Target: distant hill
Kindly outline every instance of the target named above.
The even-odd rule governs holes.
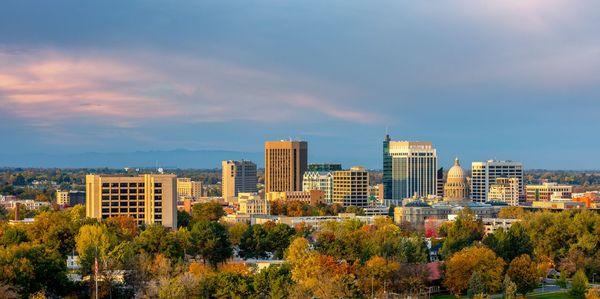
[[[262,167],[264,158],[263,153],[242,152],[213,150],[190,150],[179,149],[168,151],[146,151],[103,153],[90,152],[77,154],[47,154],[43,153],[27,154],[0,154],[0,167],[49,167],[72,168],[86,168],[107,167],[112,168],[133,167],[155,167],[158,163],[158,166],[166,168],[221,168],[221,160],[231,160],[244,159],[253,161],[260,167]]]

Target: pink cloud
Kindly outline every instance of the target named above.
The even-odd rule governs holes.
[[[48,126],[60,127],[62,122],[74,119],[83,119],[123,127],[132,127],[137,123],[155,120],[167,120],[183,122],[215,122],[245,120],[264,122],[291,121],[320,113],[335,119],[361,123],[372,122],[378,119],[373,115],[360,111],[344,101],[333,102],[326,97],[308,92],[294,85],[301,80],[302,86],[310,85],[310,80],[291,75],[283,75],[216,61],[183,57],[163,57],[153,53],[142,53],[133,57],[119,53],[66,53],[51,51],[42,51],[34,53],[0,54],[0,102],[3,109],[14,115]]]

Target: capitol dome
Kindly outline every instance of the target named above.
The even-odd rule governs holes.
[[[455,159],[454,165],[449,169],[447,176],[448,181],[453,180],[451,181],[461,180],[461,181],[466,179],[466,177],[465,173],[463,169],[460,165],[459,160],[460,159],[456,158]]]
[[[460,165],[458,157],[456,158],[453,166],[448,171],[446,184],[444,186],[444,200],[449,201],[460,201],[464,200],[468,198],[468,188],[466,175],[464,171]]]

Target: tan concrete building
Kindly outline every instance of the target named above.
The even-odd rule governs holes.
[[[488,195],[488,201],[497,201],[504,202],[511,206],[516,206],[519,204],[520,192],[520,183],[519,178],[512,177],[514,178],[497,178],[495,184],[490,185]]]
[[[265,144],[265,193],[271,192],[294,191],[302,191],[302,180],[304,173],[307,169],[307,142],[303,141],[267,141]]]
[[[369,176],[367,171],[362,167],[353,167],[349,170],[335,171],[333,175],[334,188],[333,193],[333,203],[341,204],[344,206],[354,206],[363,207],[368,205],[369,189]]]
[[[270,214],[270,205],[269,200],[261,198],[259,195],[251,193],[238,193],[238,200],[239,208],[238,212],[242,214],[259,215],[266,215]]]
[[[178,197],[187,198],[197,199],[202,197],[202,182],[193,181],[189,178],[177,178],[177,191]]]
[[[222,196],[226,202],[233,202],[235,197],[237,197],[239,193],[257,193],[257,168],[255,163],[246,160],[236,161],[229,160],[227,161],[222,161],[222,182],[221,180]]]
[[[562,194],[562,198],[567,199],[571,198],[573,189],[573,186],[565,185],[559,185],[556,183],[544,183],[541,185],[526,185],[526,199],[528,202],[539,201],[550,201],[552,196],[555,192],[559,192]]]
[[[135,176],[86,175],[86,216],[100,220],[118,216],[128,216],[134,218],[140,224],[158,224],[175,229],[177,225],[177,199],[176,176],[169,174],[146,174]]]
[[[69,203],[69,191],[63,191],[57,190],[56,193],[56,203],[59,205],[68,205]]]
[[[453,166],[449,170],[447,176],[447,180],[444,186],[444,200],[455,201],[459,201],[463,200],[468,199],[468,185],[466,175],[464,171],[460,165],[458,157],[456,158]]]
[[[297,191],[275,192],[270,192],[266,194],[266,198],[270,201],[282,200],[283,201],[299,201],[314,205],[325,202],[325,193],[321,190],[311,190],[307,191]]]

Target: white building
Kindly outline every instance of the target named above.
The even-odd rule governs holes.
[[[391,199],[401,200],[412,196],[416,194],[420,196],[437,195],[437,172],[438,168],[436,151],[431,142],[407,141],[389,141],[389,156],[391,156],[391,166],[390,173],[384,174],[391,185]]]
[[[306,171],[303,176],[302,190],[304,191],[319,190],[324,192],[324,201],[331,204],[333,196],[333,176],[332,172],[310,171]]]
[[[525,194],[524,190],[523,175],[523,164],[519,162],[509,161],[501,161],[489,160],[485,162],[472,162],[471,181],[471,198],[475,201],[484,202],[488,199],[488,195],[491,185],[495,183],[497,178],[517,178],[519,183],[519,199],[523,199]]]
[[[266,215],[270,214],[270,202],[266,199],[262,199],[259,195],[251,193],[238,193],[239,213],[243,214],[256,215]]]
[[[487,197],[488,201],[497,201],[504,202],[511,206],[519,206],[520,190],[519,182],[518,178],[497,178],[495,183],[491,185]]]

